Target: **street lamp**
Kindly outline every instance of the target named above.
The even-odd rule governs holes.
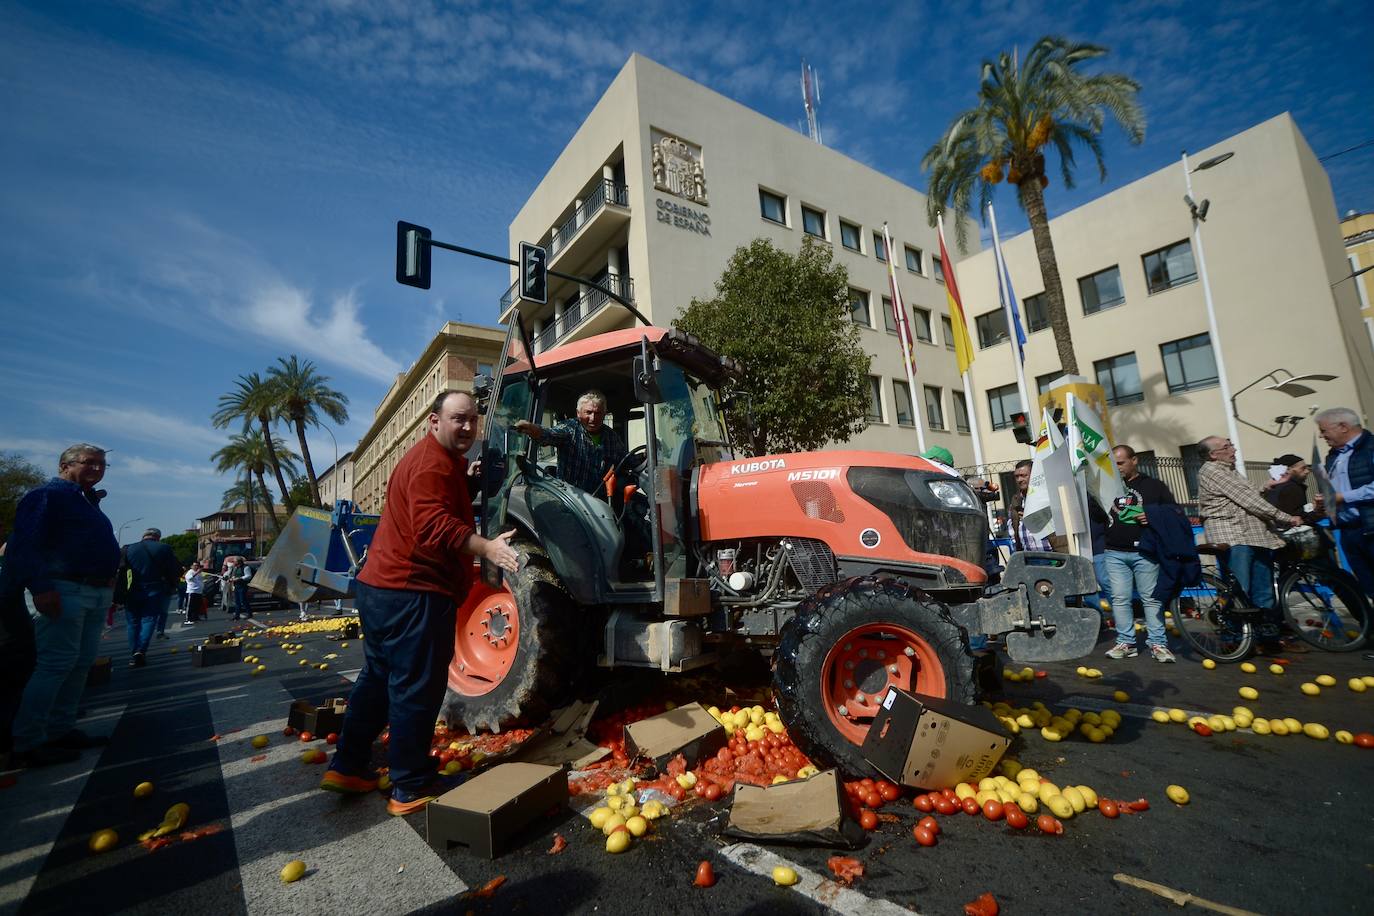
[[[1235,465],[1243,475],[1245,467],[1238,426],[1232,408],[1233,403],[1214,304],[1206,267],[1200,229],[1205,220],[1210,201],[1194,202],[1190,173],[1212,168],[1232,158],[1234,153],[1228,151],[1211,158],[1190,169],[1186,149],[1182,154],[1182,164],[1185,175],[1185,202],[1189,206],[1193,230],[1193,241],[1199,277],[1202,283],[1212,345],[1217,368],[1219,384],[1223,407],[1226,417],[1228,435],[1235,448]]]
[[[123,544],[122,537],[122,532],[127,526],[136,522],[144,520],[144,517],[137,517],[123,522],[119,527],[117,533],[117,540],[121,545]]]

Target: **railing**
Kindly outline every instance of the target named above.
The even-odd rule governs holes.
[[[547,327],[536,336],[534,343],[536,352],[542,352],[549,349],[596,313],[610,298],[598,289],[588,289],[586,293],[567,306],[559,319],[550,321]],[[608,275],[600,283],[631,302],[635,302],[633,278],[621,275]]]

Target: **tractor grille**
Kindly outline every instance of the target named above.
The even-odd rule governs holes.
[[[802,481],[791,484],[793,495],[802,511],[809,517],[842,524],[845,520],[844,512],[839,508],[832,487],[824,482]]]
[[[815,590],[836,582],[836,563],[833,553],[828,545],[818,540],[802,538],[791,538],[787,540],[791,547],[787,554],[789,564],[801,585],[808,590]]]
[[[847,472],[848,482],[854,493],[883,512],[892,522],[908,547],[915,551],[960,559],[978,566],[982,565],[989,536],[987,519],[979,509],[952,508],[941,503],[925,485],[927,479],[951,479],[943,475],[896,468],[854,467]]]

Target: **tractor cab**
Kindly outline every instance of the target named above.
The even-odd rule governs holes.
[[[689,522],[689,482],[696,466],[729,458],[730,449],[715,392],[722,383],[739,375],[738,367],[679,331],[650,327],[614,332],[531,356],[521,321],[512,321],[486,414],[483,453],[483,534],[489,537],[518,526],[544,549],[572,598],[582,604],[637,604],[663,601],[666,580],[691,576],[686,540],[694,535]],[[595,390],[606,399],[605,433],[622,441],[627,451],[591,493],[559,477],[557,449],[534,440],[515,427],[522,419],[549,428],[561,422],[574,422],[579,397]],[[492,585],[496,570],[485,570]]]

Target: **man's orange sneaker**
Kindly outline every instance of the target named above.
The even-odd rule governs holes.
[[[403,795],[393,788],[393,793],[387,804],[387,812],[393,816],[406,816],[422,810],[428,803],[438,796],[436,795],[416,795],[404,794],[405,801],[398,795]]]
[[[367,777],[351,776],[329,768],[325,772],[319,787],[324,790],[344,794],[366,794],[377,790],[378,780],[377,776]]]

